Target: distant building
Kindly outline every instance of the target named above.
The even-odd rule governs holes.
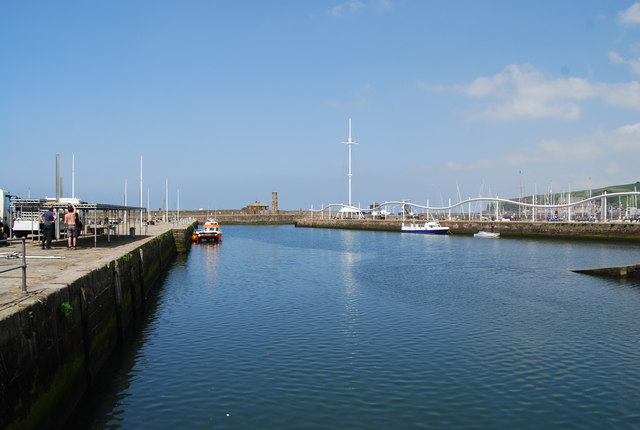
[[[242,209],[242,212],[248,214],[265,214],[269,213],[269,206],[260,202],[256,200],[255,202],[250,204]]]

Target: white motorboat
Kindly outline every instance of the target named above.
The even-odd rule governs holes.
[[[500,233],[498,232],[492,232],[480,231],[476,233],[475,232],[474,237],[481,238],[498,238],[500,237]]]
[[[208,221],[204,223],[203,229],[195,231],[192,236],[192,243],[199,243],[203,241],[220,242],[222,241],[222,232],[219,224],[217,220],[213,219],[209,219]]]
[[[403,223],[401,228],[401,232],[406,233],[414,233],[431,234],[435,234],[444,235],[449,233],[449,227],[441,226],[438,222],[434,221],[429,221],[422,224],[413,223],[407,224]]]

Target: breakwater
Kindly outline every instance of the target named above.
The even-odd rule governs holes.
[[[587,269],[573,270],[573,272],[596,276],[616,278],[640,278],[640,265],[636,264],[637,265],[621,266],[607,267],[603,268]]]
[[[113,259],[100,267],[70,275],[50,282],[65,283],[61,287],[41,290],[15,305],[3,309],[0,316],[0,429],[26,429],[61,428],[97,375],[116,346],[132,329],[132,322],[142,314],[141,309],[150,290],[156,286],[163,272],[169,268],[177,252],[186,252],[190,245],[190,237],[195,224],[180,228],[175,228],[144,240],[136,247],[112,251]]]
[[[226,214],[222,215],[219,215],[215,218],[223,225],[273,225],[294,224],[300,217],[300,215],[294,214],[266,214],[262,215],[242,214]],[[207,217],[202,216],[197,218],[200,223],[206,221]]]
[[[303,211],[281,211],[256,214],[245,213],[238,210],[223,210],[214,212],[204,211],[185,211],[181,212],[181,217],[187,217],[195,219],[200,223],[203,223],[209,219],[214,218],[224,225],[275,225],[294,224],[299,219],[308,215]]]
[[[620,240],[625,241],[640,241],[640,223],[589,223],[567,222],[535,222],[519,221],[501,222],[479,221],[443,221],[439,224],[450,227],[452,234],[472,234],[482,230],[486,231],[493,230],[500,233],[502,237],[532,237],[562,239]],[[384,231],[400,231],[403,220],[343,219],[300,218],[296,223],[297,227],[329,228],[375,230]],[[419,223],[425,221],[414,221]]]

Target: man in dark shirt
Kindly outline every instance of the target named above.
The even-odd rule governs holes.
[[[52,206],[49,206],[47,211],[42,214],[40,218],[44,225],[44,232],[42,242],[42,249],[45,249],[45,241],[46,243],[46,248],[49,249],[51,248],[51,243],[54,233],[55,221],[57,218]]]

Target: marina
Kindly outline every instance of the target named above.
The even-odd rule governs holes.
[[[576,2],[457,2],[370,0],[285,2],[5,2],[2,11],[2,111],[0,127],[4,161],[0,186],[0,430],[123,429],[309,430],[482,429],[640,429],[640,182],[636,167],[640,146],[640,43],[640,0]]]
[[[401,430],[406,429],[640,429],[640,291],[639,64],[640,0],[573,2],[458,2],[374,0],[251,2],[160,2],[4,2],[0,37],[3,48],[1,138],[4,150],[0,196],[0,430],[207,429]]]
[[[586,277],[580,273],[601,275],[602,270],[591,273],[580,269],[591,266],[620,266],[620,264],[629,264],[628,269],[620,268],[617,278],[612,285],[618,285],[614,291],[625,291],[633,296],[626,298],[632,302],[634,297],[633,294],[638,291],[633,276],[636,272],[633,233],[625,244],[624,241],[615,241],[610,238],[599,242],[553,241],[553,242],[531,240],[531,231],[529,239],[518,239],[518,236],[513,234],[516,230],[526,231],[530,226],[521,222],[483,223],[471,222],[450,223],[446,221],[441,222],[450,225],[454,232],[460,232],[463,227],[469,234],[455,233],[439,239],[434,237],[438,243],[429,240],[430,234],[400,234],[403,220],[385,221],[386,220],[332,219],[332,220],[314,219],[309,217],[299,218],[295,229],[292,225],[268,226],[233,225],[232,218],[227,217],[229,224],[225,223],[225,230],[229,236],[225,243],[211,243],[210,245],[192,247],[187,256],[178,258],[175,268],[169,269],[173,258],[171,257],[177,251],[178,244],[183,243],[182,252],[189,248],[184,244],[192,241],[192,230],[184,230],[180,225],[169,223],[149,225],[145,235],[117,235],[110,237],[107,234],[100,234],[96,242],[94,236],[80,238],[78,251],[67,250],[64,241],[54,241],[51,250],[40,250],[38,242],[27,240],[27,256],[29,257],[27,274],[28,293],[20,291],[19,271],[0,275],[0,300],[2,300],[0,323],[5,325],[4,331],[7,335],[12,329],[7,329],[16,315],[29,315],[31,312],[36,318],[44,318],[42,309],[53,307],[52,320],[41,327],[54,328],[69,325],[57,314],[67,308],[70,316],[76,322],[69,326],[69,335],[78,336],[78,328],[86,324],[98,324],[104,328],[95,332],[96,334],[110,326],[112,320],[114,325],[107,331],[112,334],[104,339],[102,334],[98,344],[102,345],[95,352],[98,355],[88,355],[84,360],[88,369],[82,372],[91,375],[88,382],[82,383],[78,392],[81,393],[97,381],[104,365],[112,360],[113,352],[118,345],[117,339],[134,336],[135,339],[138,335],[131,331],[136,325],[130,323],[133,309],[137,309],[136,318],[153,319],[156,317],[145,315],[142,309],[147,306],[142,298],[152,293],[151,284],[147,279],[153,266],[133,270],[128,265],[137,261],[147,264],[158,261],[171,272],[183,270],[181,268],[185,264],[199,267],[195,272],[188,268],[189,276],[196,276],[195,285],[184,284],[185,281],[178,281],[179,286],[196,295],[186,303],[189,309],[196,304],[190,303],[190,300],[202,300],[197,297],[205,293],[202,288],[210,288],[217,284],[227,294],[231,294],[230,299],[235,300],[231,306],[241,310],[242,299],[246,294],[256,294],[253,288],[266,288],[266,294],[274,285],[269,283],[263,285],[263,281],[257,281],[253,275],[246,279],[236,277],[245,271],[236,267],[236,264],[249,264],[256,269],[251,272],[261,277],[273,270],[286,273],[300,264],[300,270],[308,270],[318,279],[305,287],[300,298],[297,294],[287,295],[286,303],[272,303],[267,309],[262,309],[262,301],[270,302],[265,298],[256,302],[252,298],[249,303],[254,303],[253,311],[266,312],[270,307],[304,307],[305,295],[312,292],[311,285],[328,285],[327,283],[337,283],[347,290],[360,284],[362,287],[373,288],[385,294],[392,294],[389,298],[402,293],[404,286],[416,284],[439,285],[442,281],[449,289],[457,285],[476,285],[484,279],[482,273],[496,271],[491,277],[493,278],[499,272],[505,286],[517,281],[517,284],[532,282],[529,288],[546,283],[545,278],[539,275],[547,273],[548,267],[554,267],[553,282],[557,282],[556,276],[565,279],[560,284],[553,284],[553,289],[545,289],[545,293],[553,297],[566,287],[571,291],[580,285],[601,285],[601,287],[612,281],[602,281],[597,278]],[[127,306],[129,316],[115,325],[115,320],[103,317],[92,322],[93,317],[88,319],[85,315],[86,311],[80,311],[105,294],[112,296],[119,307],[131,301]],[[472,243],[498,243],[494,241],[469,241],[475,232],[486,230],[490,232],[490,227],[496,225],[500,230],[512,233],[506,236],[516,239],[505,242],[496,249],[475,246]],[[424,410],[407,397],[397,412],[417,422],[441,423],[419,411]],[[312,396],[308,405],[294,403],[293,415],[282,413],[294,421],[300,418],[295,418],[300,414],[308,416],[307,408],[318,402],[327,401]],[[50,363],[64,362],[65,357],[73,357],[75,355],[62,352],[66,349],[55,349],[55,358],[44,354],[44,350],[33,357]],[[492,424],[512,425],[514,422],[519,423],[521,418],[528,415],[526,411],[511,404],[504,407],[515,408],[510,413],[519,418],[502,418]],[[402,268],[409,258],[420,258],[414,264],[422,275],[415,277],[391,269],[393,267]],[[241,326],[233,329],[233,333],[219,333],[220,338],[236,337],[241,343],[250,342],[251,331],[243,332]],[[297,268],[275,284],[280,288],[292,288],[292,279],[303,279],[306,275],[299,273]],[[96,296],[86,302],[73,299],[73,290],[98,288],[104,293],[89,293],[88,297]],[[245,416],[241,423],[252,423],[256,416],[268,420],[276,418],[265,411],[240,412]],[[335,316],[324,315],[329,310],[320,310],[321,313],[315,317],[321,322],[328,318],[328,327],[316,326],[314,330],[335,330]],[[342,268],[337,278],[326,279],[315,272],[322,273],[325,263]],[[349,419],[360,419],[373,413],[349,403],[351,410]],[[439,269],[436,270],[424,258],[442,262],[452,273],[456,273],[450,280]],[[537,227],[552,228],[556,230],[546,232],[549,237],[557,236],[564,223],[536,223]],[[54,389],[57,378],[47,379],[46,374],[40,374],[39,383],[44,391]],[[164,251],[159,249],[153,252],[158,257],[144,258],[151,250],[146,250],[151,243],[157,243],[160,238],[167,247]],[[501,261],[499,267],[492,267],[498,263],[483,257],[476,263],[469,253],[490,254]],[[6,360],[17,351],[11,342],[0,345]],[[270,342],[275,342],[274,346],[287,341],[269,336],[265,332],[263,348],[271,349]],[[393,306],[393,301],[385,302],[384,308],[369,311],[371,319],[367,325],[378,325],[373,315],[384,311],[387,306]],[[285,253],[270,264],[263,254],[267,249],[277,250],[277,254]],[[298,251],[305,250],[313,256],[313,263],[306,264],[296,263],[302,254]],[[378,275],[370,274],[369,263],[361,267],[359,262],[373,259],[372,264],[381,264]],[[234,396],[219,400],[222,405],[232,401],[225,408],[236,411],[243,411],[237,404],[234,407]],[[553,426],[559,422],[561,416],[553,417],[554,405],[539,406],[552,412],[547,421]],[[19,242],[14,242],[6,249],[7,253],[20,257]],[[75,417],[74,420],[109,420],[108,414],[103,419],[96,415]],[[621,422],[634,417],[632,413],[614,419],[611,415],[606,422]],[[302,385],[290,385],[290,390],[306,392],[307,382],[300,382]],[[402,279],[413,279],[406,285],[406,280],[400,284],[389,278],[393,272]],[[312,421],[321,428],[327,424],[326,418],[319,416]],[[169,280],[159,287],[158,293],[161,297],[165,288],[171,288],[173,281]],[[84,340],[75,340],[78,345],[95,343],[98,339],[84,338]],[[396,374],[394,360],[386,361],[390,374]],[[391,380],[363,382],[364,384],[376,384],[393,385]],[[33,370],[25,369],[20,377],[12,376],[17,381],[32,374]],[[591,358],[586,357],[581,361],[576,355],[573,360],[584,365],[591,362]],[[375,240],[377,243],[375,252],[368,246],[363,248],[365,243]],[[153,419],[136,413],[132,417],[134,424],[139,419]],[[36,421],[45,415],[39,415],[33,409],[29,417]],[[490,372],[484,377],[489,378],[483,384],[492,384],[489,382],[498,375]],[[397,347],[397,345],[381,344],[378,347],[384,350]],[[282,399],[266,396],[267,405],[272,401],[279,403]],[[97,413],[105,408],[105,406],[91,406],[90,410]],[[227,290],[225,286],[229,282],[237,286],[238,290]],[[210,223],[210,229],[221,230],[220,223]],[[379,395],[372,392],[365,393],[367,399],[374,399]],[[595,226],[611,228],[612,225],[588,223],[591,228]],[[614,227],[635,227],[636,224],[613,224]],[[282,321],[275,324],[300,324],[299,321]],[[291,360],[310,360],[304,356],[292,356]],[[44,332],[36,335],[36,339],[48,339]],[[630,357],[635,357],[640,351],[627,351]],[[176,425],[194,426],[194,423],[177,422]],[[433,395],[448,395],[437,388]],[[144,293],[137,286],[144,279]],[[380,284],[368,275],[380,276]],[[158,402],[143,396],[142,402]],[[385,422],[385,418],[373,414],[379,422]],[[294,343],[286,348],[305,348]],[[516,301],[511,304],[516,307],[526,305]],[[186,340],[187,343],[199,344],[196,339]],[[334,394],[340,398],[342,395],[338,387]],[[72,411],[61,410],[63,418]],[[419,297],[406,297],[410,301],[420,300]],[[501,330],[497,326],[490,330],[495,330],[496,336]],[[260,357],[260,352],[254,351],[251,356]],[[322,303],[323,299],[317,297],[311,300]],[[580,402],[586,402],[587,407],[590,401],[580,397]],[[378,401],[383,403],[389,402],[381,396]],[[437,343],[429,348],[442,349]],[[479,419],[477,415],[471,414],[469,419]],[[418,367],[413,370],[419,373],[425,371]],[[201,309],[205,311],[221,312],[215,309]],[[320,374],[316,378],[325,379],[328,376]],[[460,414],[453,409],[446,414]],[[177,404],[168,407],[172,410],[177,410]],[[489,308],[484,311],[491,313],[497,310]],[[224,421],[217,422],[223,428],[226,426]],[[240,294],[238,299],[232,299],[233,294]],[[222,276],[222,284],[218,284],[218,276]],[[562,306],[570,306],[574,298]],[[194,333],[204,329],[193,327]],[[564,342],[569,339],[559,339],[553,342]],[[515,291],[501,293],[510,295],[515,294]],[[616,389],[628,389],[614,384]],[[498,363],[488,365],[491,367],[500,366]],[[507,349],[508,345],[494,347]],[[567,405],[561,402],[559,404],[563,409]],[[473,270],[478,267],[483,267],[479,272]],[[573,316],[580,320],[584,317],[578,315]],[[251,327],[253,324],[249,319],[246,322]],[[398,328],[392,329],[396,337]],[[26,384],[33,387],[34,380]],[[16,332],[18,340],[23,335]],[[559,252],[563,259],[556,259]],[[253,375],[260,378],[260,371]],[[255,365],[248,362],[245,364],[250,367]],[[251,390],[248,386],[239,390]],[[23,398],[23,404],[31,404]],[[305,373],[311,372],[302,368],[301,371]],[[568,277],[572,270],[574,278]],[[435,279],[439,279],[437,284],[432,284]],[[10,410],[10,405],[5,405],[5,409]],[[196,317],[196,321],[207,316]],[[197,215],[196,211],[186,214]],[[610,270],[606,276],[613,276]],[[540,382],[546,385],[552,381]],[[75,397],[79,403],[82,397]],[[192,401],[203,402],[201,398]],[[586,236],[584,230],[579,235]],[[409,291],[418,292],[413,287]],[[364,397],[356,402],[364,402]],[[363,333],[358,336],[371,336]],[[92,398],[86,401],[99,401]],[[105,345],[104,340],[111,339]],[[14,259],[7,263],[14,264]],[[94,303],[99,304],[104,298]],[[153,310],[157,305],[150,305]],[[438,312],[436,307],[431,312]],[[57,337],[65,332],[58,332]],[[369,364],[361,363],[366,368]],[[269,268],[272,263],[277,266]],[[210,416],[207,419],[218,419]],[[388,257],[399,253],[396,257]],[[582,418],[574,418],[581,422]],[[216,351],[225,354],[223,350]],[[368,351],[368,354],[373,354],[373,351]],[[17,393],[15,398],[21,398]],[[243,310],[238,311],[242,316]],[[134,278],[128,279],[131,274]],[[620,376],[627,379],[629,376]],[[513,339],[509,341],[512,346]],[[315,227],[315,228],[304,228],[304,227]]]
[[[368,209],[362,209],[351,204],[337,203],[322,205],[321,209],[311,209],[311,213],[320,218],[363,218],[386,219],[396,211],[403,217],[408,213],[412,213],[414,217],[422,216],[451,221],[507,221],[511,220],[537,222],[636,222],[640,221],[637,199],[640,193],[635,190],[611,193],[605,192],[584,198],[545,196],[544,201],[536,200],[536,195],[521,199],[508,199],[497,197],[475,197],[455,202],[450,199],[447,205],[434,206],[428,203],[421,204],[405,200],[397,200],[371,204]],[[483,211],[482,204],[493,209],[488,213]],[[343,213],[358,214],[358,216],[344,216]]]
[[[572,350],[562,357],[556,348],[512,356],[511,348],[526,352],[529,348],[504,330],[524,320],[520,335],[529,340],[544,335],[553,345],[584,341],[572,331],[562,334],[551,310],[559,300],[567,310],[578,297],[564,293],[586,285],[593,289],[581,292],[598,296],[607,282],[634,291],[637,268],[628,252],[640,239],[640,223],[628,221],[629,208],[615,220],[608,199],[638,197],[635,191],[595,197],[575,202],[542,204],[495,198],[478,198],[438,207],[401,200],[371,205],[367,211],[353,205],[351,197],[351,130],[349,126],[349,204],[330,204],[320,210],[280,212],[277,193],[273,191],[271,208],[257,200],[238,211],[186,211],[153,215],[142,203],[142,158],[140,173],[140,207],[91,203],[74,198],[11,199],[3,192],[3,217],[9,224],[4,266],[0,271],[0,351],[3,358],[2,379],[10,381],[2,398],[0,428],[101,428],[114,426],[114,417],[132,427],[196,427],[207,421],[220,428],[255,427],[268,422],[268,427],[335,428],[335,420],[317,408],[324,404],[341,411],[340,427],[393,428],[387,417],[376,412],[380,405],[412,426],[464,426],[483,421],[488,427],[526,427],[531,418],[552,427],[562,424],[568,413],[572,422],[624,425],[639,418],[627,405],[621,415],[615,406],[598,400],[601,414],[586,417],[568,408],[577,403],[592,410],[592,377],[576,376],[578,387],[558,388],[548,374],[565,371],[553,364],[542,372],[527,354],[552,362],[560,358],[572,368],[593,365],[594,357]],[[162,351],[158,358],[120,362],[123,356],[135,357],[148,347],[143,326],[154,327],[155,311],[180,315],[152,335],[161,337],[186,323],[189,331],[180,335],[184,357]],[[632,398],[636,388],[618,382],[635,378],[626,370],[640,352],[628,344],[627,330],[612,335],[617,346],[610,359],[623,364],[613,379],[609,373],[594,382],[601,397],[621,392]],[[484,333],[477,340],[472,333],[451,331],[449,315],[458,312],[461,323],[480,327]],[[572,208],[590,205],[601,222],[572,222]],[[468,353],[460,345],[478,342],[472,357],[485,357],[481,368],[455,359]],[[527,311],[531,300],[538,302],[548,326],[536,334],[543,321]],[[614,315],[632,312],[622,302],[616,289],[611,297]],[[489,201],[496,210],[490,218],[472,210],[472,205]],[[145,405],[162,405],[172,416],[144,413]],[[352,347],[351,337],[369,339],[382,335],[371,349],[367,343]],[[227,370],[241,362],[237,380],[226,380]],[[412,328],[428,332],[435,323],[445,336],[426,336]],[[485,416],[492,404],[506,411],[504,416]],[[441,321],[436,316],[458,300],[461,308],[449,311]],[[151,379],[128,373],[141,364]],[[168,309],[162,305],[164,294],[180,294],[180,300],[170,299]],[[525,218],[515,218],[507,206],[522,207]],[[161,376],[169,383],[162,390],[150,389]],[[532,383],[541,387],[538,393],[519,395]],[[616,261],[614,268],[582,269],[584,264],[601,266]],[[515,375],[525,371],[532,381],[522,385]],[[469,319],[479,302],[484,306],[477,320]],[[207,373],[206,383],[183,372]],[[110,380],[132,385],[126,394]],[[188,403],[164,401],[165,392]],[[540,238],[571,239],[566,242],[544,243]],[[537,217],[536,211],[557,214],[553,219]],[[64,239],[79,232],[77,247]],[[223,247],[221,224],[230,235]],[[507,315],[499,324],[489,318],[494,315]],[[571,312],[571,319],[583,320],[587,315]],[[423,356],[438,367],[424,368]],[[506,350],[505,357],[493,357],[494,350]],[[207,297],[211,290],[220,291],[222,297]],[[405,309],[405,303],[420,304],[416,309]],[[381,375],[369,371],[381,367],[387,370]],[[272,318],[272,309],[287,309]],[[540,286],[551,284],[541,298]],[[474,241],[502,237],[514,240]],[[174,351],[173,334],[166,341]],[[42,239],[52,233],[51,246]],[[598,324],[616,324],[603,318]],[[290,334],[282,337],[276,326]],[[252,319],[267,314],[267,321]],[[125,394],[127,405],[117,402]],[[404,351],[400,356],[383,352]],[[471,395],[477,402],[460,399]],[[516,361],[526,364],[509,368]]]
[[[467,236],[407,235],[389,232],[261,226],[225,226],[226,241],[218,245],[194,247],[176,261],[148,309],[146,321],[131,342],[117,354],[112,373],[101,382],[101,389],[85,403],[75,423],[84,428],[162,428],[364,428],[633,428],[640,418],[636,405],[640,387],[635,313],[640,305],[639,286],[633,281],[591,277],[571,272],[570,268],[635,261],[635,245],[623,244],[524,240],[486,241]]]

